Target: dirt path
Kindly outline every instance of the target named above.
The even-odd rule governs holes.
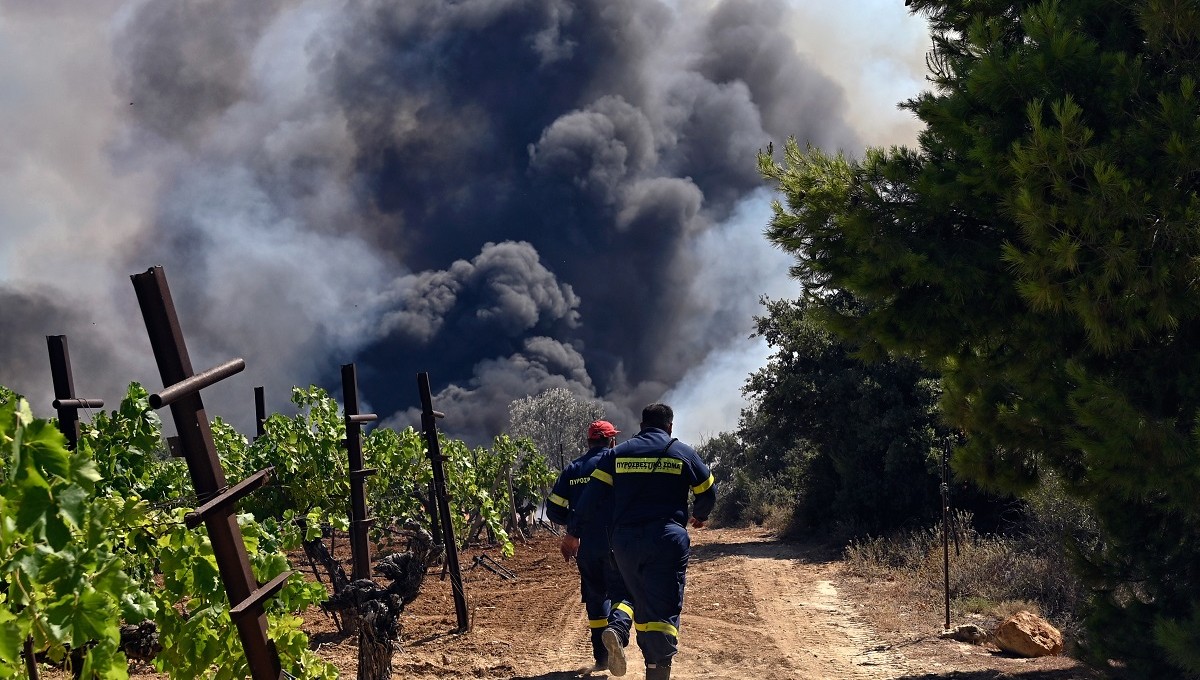
[[[835,556],[809,545],[778,541],[761,529],[692,530],[693,550],[681,627],[680,652],[674,663],[673,680],[998,680],[1006,677],[1033,680],[1093,680],[1096,676],[1068,658],[1015,659],[975,646],[938,639],[938,617],[909,609],[889,584],[869,583],[846,576]],[[396,678],[435,680],[486,678],[501,680],[564,680],[581,677],[579,670],[591,662],[583,605],[579,602],[577,571],[559,558],[555,537],[543,535],[504,563],[519,575],[512,583],[479,569],[468,572],[466,582],[474,613],[472,633],[461,636],[438,635],[425,641],[406,634],[405,648],[396,655]],[[429,592],[413,603],[411,630],[426,626],[453,627],[453,607],[443,582],[431,580]],[[629,679],[642,680],[644,663],[635,643],[628,650]],[[354,677],[348,666],[342,676]]]
[[[706,530],[693,533],[693,555],[681,628],[680,654],[676,657],[673,678],[680,680],[723,678],[731,680],[791,680],[797,678],[827,678],[831,680],[870,680],[901,677],[908,673],[901,656],[885,651],[833,584],[834,564],[808,555],[799,547],[774,541],[758,530]],[[591,658],[574,569],[559,560],[552,539],[538,544],[547,553],[526,569],[517,569],[519,580],[508,586],[496,576],[471,574],[480,580],[468,592],[477,603],[472,634],[408,644],[397,656],[397,677],[425,680],[453,678],[510,678],[514,680],[556,680],[578,677]],[[635,643],[628,650],[629,677],[640,680],[644,663]],[[520,565],[524,548],[513,561]]]
[[[906,673],[899,656],[876,650],[882,647],[842,599],[830,578],[835,566],[803,554],[799,548],[769,540],[761,531],[739,530],[694,531],[694,548],[682,624],[682,636],[673,679],[792,680],[797,678],[862,679],[895,678]],[[591,659],[575,568],[559,559],[555,538],[546,536],[528,546],[518,546],[515,558],[504,562],[519,575],[514,583],[482,570],[468,571],[466,581],[474,627],[466,636],[432,632],[431,628],[454,627],[453,609],[442,582],[433,577],[408,614],[404,649],[395,655],[396,677],[416,680],[486,678],[521,680],[560,680],[579,677]],[[353,676],[353,644],[347,639],[326,645],[322,652],[343,667],[343,676]],[[635,643],[629,647],[629,678],[641,680],[644,663]]]
[[[693,550],[681,627],[680,652],[674,663],[673,680],[995,680],[1018,677],[1030,680],[1082,680],[1097,677],[1064,657],[1029,660],[1001,656],[979,647],[937,639],[937,617],[905,609],[903,595],[889,591],[895,584],[871,583],[845,576],[835,557],[807,545],[777,541],[761,529],[692,530]],[[566,680],[581,677],[580,670],[591,663],[585,612],[579,598],[577,570],[559,557],[556,538],[543,532],[502,563],[518,576],[511,581],[478,567],[463,572],[472,628],[466,635],[450,633],[457,626],[448,581],[431,572],[420,595],[404,614],[403,648],[394,655],[394,678],[410,680]],[[356,642],[339,634],[329,619],[315,609],[305,613],[305,627],[318,653],[338,666],[342,679],[356,677]],[[642,680],[644,663],[635,643],[627,653],[630,680]],[[460,563],[469,568],[481,551],[498,558],[497,552],[475,549],[463,552]],[[130,675],[136,680],[166,678],[143,669]]]
[[[835,565],[807,553],[796,545],[775,542],[759,531],[697,532],[689,591],[690,602],[685,608],[683,650],[678,660],[678,678],[718,678],[769,680],[789,678],[827,678],[831,680],[870,680],[904,676],[903,660],[885,652],[854,611],[840,596],[832,580]],[[687,635],[690,629],[699,629],[699,635]]]

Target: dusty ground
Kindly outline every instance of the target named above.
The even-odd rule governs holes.
[[[984,648],[936,638],[944,621],[936,606],[913,606],[888,583],[871,583],[845,575],[835,555],[810,546],[777,541],[762,530],[747,529],[692,530],[693,552],[674,674],[675,680],[907,679],[993,680],[1015,677],[1031,680],[1084,680],[1098,677],[1066,657],[1020,660]],[[395,678],[430,680],[490,678],[501,680],[562,680],[580,677],[578,670],[591,662],[584,611],[578,595],[577,572],[558,555],[557,539],[543,532],[502,564],[518,576],[510,582],[480,567],[469,569],[480,552],[499,558],[497,551],[469,550],[460,557],[473,629],[463,636],[449,633],[457,625],[448,581],[431,572],[421,596],[406,610],[403,649],[394,656]],[[337,664],[346,678],[355,677],[356,652],[353,640],[337,636],[332,623],[318,612],[311,612],[309,631],[320,654]],[[643,662],[635,644],[630,644],[628,678],[641,680]]]

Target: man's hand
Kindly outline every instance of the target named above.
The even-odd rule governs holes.
[[[692,517],[691,520],[691,526],[697,529],[704,528],[706,524],[706,520],[702,520]]]
[[[576,557],[578,552],[580,539],[569,534],[565,534],[561,540],[560,545],[560,551],[563,556],[565,561],[570,562],[571,559]]]

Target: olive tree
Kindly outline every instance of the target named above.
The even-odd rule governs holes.
[[[551,461],[557,461],[560,470],[572,459],[586,448],[586,428],[591,422],[604,417],[604,406],[598,401],[581,397],[567,389],[559,387],[548,389],[538,394],[513,401],[509,404],[509,434],[515,437],[525,437],[531,440],[540,452]]]

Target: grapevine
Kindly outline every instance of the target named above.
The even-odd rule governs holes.
[[[39,658],[72,668],[82,678],[126,678],[130,661],[120,647],[120,625],[154,621],[161,645],[151,662],[173,678],[237,678],[249,675],[205,529],[187,529],[183,515],[197,505],[184,461],[166,455],[159,417],[149,406],[147,390],[134,383],[116,410],[98,413],[82,426],[77,451],[71,451],[53,421],[34,418],[27,402],[0,386],[0,619],[0,679],[23,677],[22,645],[31,638]],[[346,527],[348,511],[347,457],[342,443],[346,429],[337,402],[318,387],[293,390],[298,416],[271,415],[263,436],[251,442],[218,418],[212,422],[213,440],[228,478],[235,481],[269,465],[275,469],[275,482],[247,497],[237,518],[257,580],[263,583],[291,568],[285,552]],[[504,525],[511,506],[509,479],[516,499],[534,498],[553,475],[529,440],[497,437],[489,449],[441,436],[456,535],[465,541],[485,528],[507,555],[514,549]],[[431,473],[424,438],[412,429],[373,428],[363,439],[365,463],[379,471],[367,485],[378,540],[386,527],[427,521]],[[334,668],[311,653],[297,613],[328,598],[325,587],[294,574],[266,606],[269,633],[286,671],[298,678],[336,678]]]
[[[155,613],[155,604],[126,573],[119,537],[108,529],[114,525],[144,523],[149,507],[136,500],[96,495],[97,484],[102,478],[95,461],[85,453],[68,451],[66,439],[51,422],[34,418],[27,402],[9,393],[0,408],[0,518],[0,575],[4,583],[0,603],[0,678],[16,678],[25,673],[20,650],[27,637],[50,661],[64,663],[72,650],[85,650],[78,660],[81,677],[126,678],[128,661],[118,647],[120,620],[138,622]]]

